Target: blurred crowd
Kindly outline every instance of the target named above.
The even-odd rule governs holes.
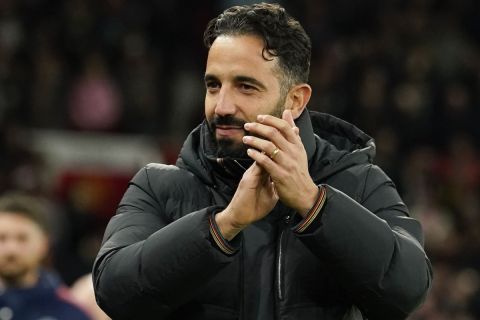
[[[420,220],[424,228],[426,249],[434,265],[434,286],[424,306],[412,316],[411,320],[480,320],[480,163],[478,159],[480,132],[477,122],[480,118],[480,2],[473,0],[321,0],[280,1],[290,13],[302,22],[313,43],[310,83],[314,91],[309,109],[330,113],[353,123],[375,138],[378,148],[376,161],[396,183],[413,216]],[[120,134],[143,133],[169,143],[169,150],[178,150],[185,136],[203,117],[203,75],[207,51],[203,46],[202,35],[207,22],[226,7],[253,1],[212,0],[188,2],[165,0],[132,1],[128,0],[1,0],[0,6],[0,191],[23,190],[43,198],[51,208],[53,224],[57,224],[50,266],[58,270],[68,285],[89,271],[107,219],[94,214],[82,202],[81,189],[60,197],[53,187],[45,187],[44,168],[49,164],[31,149],[32,128]]]

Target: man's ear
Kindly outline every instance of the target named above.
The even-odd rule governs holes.
[[[302,83],[294,86],[290,90],[287,96],[285,107],[291,111],[294,119],[298,118],[305,108],[309,101],[311,96],[312,90],[310,86],[306,83]]]

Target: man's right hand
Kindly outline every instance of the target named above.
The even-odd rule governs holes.
[[[255,163],[253,163],[244,174],[232,199],[227,208],[215,216],[216,222],[224,238],[230,241],[241,231],[250,224],[263,218],[273,209],[278,201],[278,197],[274,185],[271,181],[267,172]]]

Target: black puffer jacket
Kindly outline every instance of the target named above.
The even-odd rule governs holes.
[[[419,223],[410,217],[391,180],[376,166],[371,163],[375,147],[372,139],[352,125],[328,115],[305,111],[297,121],[309,159],[310,174],[317,184],[326,184],[327,200],[318,221],[303,234],[295,234],[291,229],[300,219],[295,213],[280,204],[264,219],[246,228],[234,241],[239,248],[237,254],[226,256],[210,237],[208,216],[226,205],[235,191],[238,178],[227,160],[222,168],[211,161],[208,133],[203,123],[186,140],[176,167],[152,163],[139,171],[132,181],[106,231],[102,246],[94,265],[95,292],[98,303],[113,319],[302,319],[371,319],[404,319],[423,300],[431,282],[431,267],[423,249],[423,236]]]

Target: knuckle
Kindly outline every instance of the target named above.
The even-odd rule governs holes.
[[[278,133],[279,131],[275,128],[269,128],[267,133],[269,137],[275,137]]]
[[[259,155],[258,156],[256,160],[257,162],[264,161],[264,160],[267,156],[265,152],[261,152],[257,154]]]
[[[254,136],[251,136],[247,142],[252,145],[254,145],[258,144],[258,138]]]
[[[279,126],[282,131],[284,131],[288,129],[290,127],[286,121],[282,121]]]

